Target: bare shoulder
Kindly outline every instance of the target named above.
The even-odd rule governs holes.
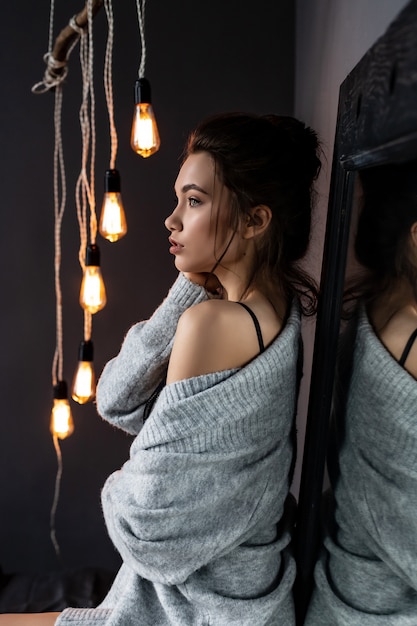
[[[384,328],[380,331],[379,335],[382,342],[393,356],[396,360],[400,360],[409,339],[417,327],[417,312],[412,308],[407,306],[399,310],[389,321]],[[417,338],[411,347],[404,366],[407,371],[415,378],[417,378]]]
[[[213,372],[242,367],[259,353],[259,345],[253,323],[248,313],[236,303],[225,300],[210,300],[198,304],[186,310],[182,315],[178,324],[168,370],[167,383]],[[266,335],[267,343],[271,333],[265,319],[263,331]]]

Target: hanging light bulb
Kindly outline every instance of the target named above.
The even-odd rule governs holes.
[[[127,228],[124,210],[121,195],[121,185],[119,172],[115,169],[106,170],[105,177],[105,190],[99,227],[100,234],[109,241],[114,242],[123,237],[127,233]]]
[[[50,430],[52,434],[60,439],[64,439],[72,434],[74,429],[74,425],[67,393],[67,385],[65,381],[60,381],[53,387],[53,405],[50,423]]]
[[[78,359],[78,366],[74,378],[72,390],[72,399],[80,404],[84,404],[95,398],[95,377],[93,365],[93,344],[91,340],[87,340],[80,343]]]
[[[156,152],[160,146],[160,142],[158,130],[151,102],[151,91],[149,82],[145,78],[141,78],[135,81],[134,94],[135,92],[135,107],[131,138],[131,146],[134,151],[145,158],[150,156]]]
[[[100,267],[100,254],[98,246],[94,244],[88,244],[86,252],[86,257],[84,274],[81,286],[80,295],[80,303],[83,308],[92,314],[96,313],[104,307],[106,303],[106,293]]]

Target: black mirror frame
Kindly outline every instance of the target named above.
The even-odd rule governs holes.
[[[313,572],[320,541],[320,513],[337,350],[356,172],[362,169],[382,164],[408,161],[417,158],[417,0],[411,0],[389,27],[386,32],[368,51],[340,86],[339,102],[321,280],[321,292],[318,308],[303,460],[298,509],[295,548],[298,572],[295,590],[298,624],[303,623],[313,585]]]

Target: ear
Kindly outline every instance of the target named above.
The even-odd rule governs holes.
[[[249,239],[264,233],[268,228],[272,218],[272,212],[269,206],[265,205],[258,205],[252,208],[243,225],[243,230],[242,235],[244,239]]]

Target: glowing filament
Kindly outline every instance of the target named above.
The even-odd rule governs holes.
[[[93,314],[94,314],[106,306],[106,295],[105,288],[100,268],[99,266],[86,266],[85,269],[80,292],[80,303],[83,308]]]
[[[64,398],[54,398],[50,424],[50,430],[52,434],[60,439],[64,439],[73,433],[74,427],[71,411],[68,399]]]
[[[100,222],[99,227],[99,231],[103,237],[112,242],[116,241],[121,238],[126,234],[127,230],[126,220],[121,197],[121,194],[116,192],[106,192],[104,197]]]
[[[78,365],[74,380],[72,394],[72,399],[81,404],[87,403],[95,397],[95,376],[92,362],[88,361],[81,361]]]
[[[133,150],[145,158],[149,157],[159,149],[160,144],[159,134],[151,103],[138,103],[135,107],[131,138],[131,145]]]
[[[79,403],[83,404],[91,400],[95,397],[95,378],[93,364],[93,344],[90,338],[81,342],[79,347],[78,364],[73,383],[72,392],[72,398]]]

